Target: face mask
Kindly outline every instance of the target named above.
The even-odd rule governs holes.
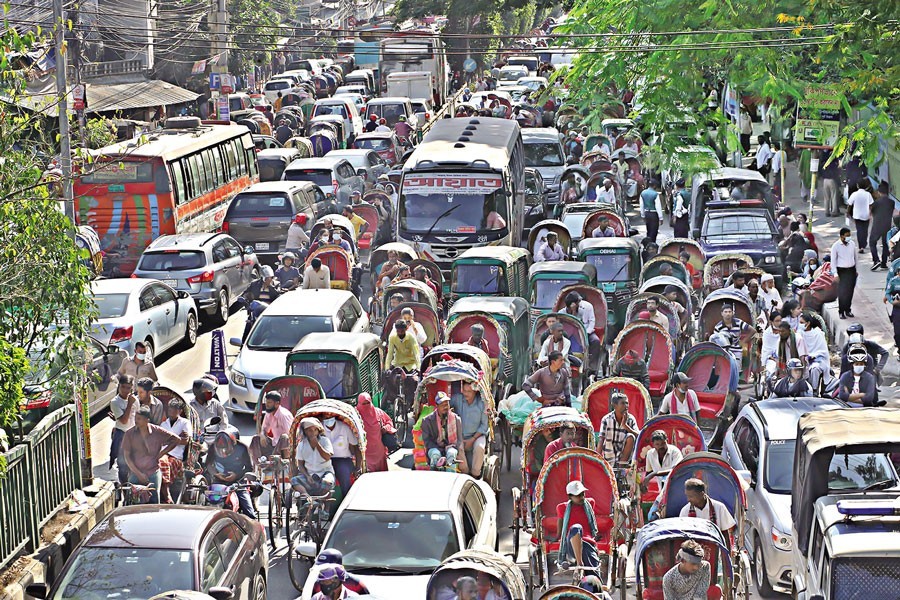
[[[332,428],[335,426],[336,422],[336,418],[329,418],[323,420],[323,424],[327,427]]]
[[[866,368],[862,365],[854,365],[853,368],[853,373],[857,375],[858,375],[862,374],[865,369]]]
[[[329,595],[336,590],[342,585],[340,582],[334,581],[336,582],[326,582],[320,583],[320,588],[321,592],[325,595]]]
[[[136,353],[135,356],[136,359],[140,360],[144,360],[146,356],[146,353]]]

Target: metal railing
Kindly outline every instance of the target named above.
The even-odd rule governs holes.
[[[448,114],[452,117],[455,113],[456,105],[463,93],[465,88],[461,88],[455,93],[449,97],[447,101],[440,109],[435,112],[430,121],[423,126],[420,131],[420,137],[425,135],[437,121],[444,118],[444,115]]]
[[[89,79],[96,77],[125,74],[142,73],[145,71],[143,59],[128,59],[130,60],[107,61],[95,63],[89,63],[82,66],[82,76]]]
[[[74,405],[67,405],[47,415],[22,442],[4,454],[6,462],[6,471],[0,483],[0,519],[4,525],[0,529],[0,569],[5,568],[9,562],[24,552],[34,552],[40,545],[40,529],[55,514],[57,509],[67,498],[71,492],[80,487],[81,477],[81,467],[78,447],[76,415]]]

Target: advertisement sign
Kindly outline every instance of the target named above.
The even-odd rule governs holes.
[[[86,105],[85,99],[86,97],[86,86],[83,84],[78,84],[73,87],[73,110],[80,111],[85,109]]]
[[[403,186],[405,192],[423,195],[432,194],[484,195],[493,193],[502,187],[502,177],[498,175],[486,174],[412,174],[404,177]]]
[[[221,96],[217,99],[218,117],[219,120],[230,120],[230,108],[229,101],[227,96]]]
[[[219,384],[223,385],[228,383],[226,372],[227,361],[225,337],[223,329],[217,329],[212,332],[210,366],[208,373],[217,378]]]
[[[229,94],[234,93],[235,84],[235,80],[233,76],[226,73],[220,74],[220,80],[221,84],[220,90],[222,94]]]
[[[828,149],[832,148],[840,132],[841,104],[842,94],[838,86],[822,84],[807,84],[804,90],[804,96],[798,105],[798,112],[795,130],[795,144],[796,148]]]

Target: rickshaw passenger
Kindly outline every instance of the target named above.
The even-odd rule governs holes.
[[[657,477],[659,473],[669,471],[683,459],[683,455],[680,449],[674,445],[669,445],[666,432],[662,430],[655,430],[651,435],[651,442],[654,450],[647,452],[645,468],[646,477],[642,483],[642,489],[646,490],[647,482],[653,478],[657,478],[660,488],[662,488],[664,482]]]
[[[635,350],[629,349],[614,365],[612,371],[612,376],[630,378],[642,384],[645,389],[649,391],[649,372],[646,362],[639,356]]]
[[[803,341],[806,349],[809,374],[809,382],[813,389],[817,389],[820,381],[828,388],[832,385],[833,379],[830,363],[830,353],[825,335],[818,321],[809,310],[805,310],[801,313],[800,322],[800,331],[799,336]]]
[[[658,414],[662,415],[667,414],[680,414],[689,416],[697,423],[699,408],[699,401],[695,391],[688,388],[688,384],[692,379],[682,372],[676,372],[673,376],[673,380],[674,386],[672,392],[664,396],[659,409]]]
[[[276,391],[271,391],[266,393],[264,400],[265,406],[260,435],[253,436],[249,449],[254,464],[263,456],[268,456],[272,454],[278,454],[287,459],[286,454],[290,446],[289,435],[293,420],[293,416],[290,411],[282,406],[282,398],[280,393]]]
[[[579,567],[599,567],[599,557],[595,544],[595,540],[599,535],[593,499],[584,497],[587,489],[581,481],[573,480],[567,484],[566,490],[568,501],[557,505],[557,531],[559,535],[559,549],[557,561],[561,568],[567,568],[573,559]]]
[[[668,317],[658,311],[659,304],[657,298],[648,298],[646,304],[647,311],[649,312],[649,320],[663,326],[664,331],[668,332],[670,325]]]
[[[604,178],[601,185],[596,186],[596,201],[600,203],[615,204],[616,202],[615,191],[612,180],[609,178]],[[601,236],[593,235],[593,237],[599,237]]]
[[[695,289],[700,287],[702,283],[697,276],[697,271],[695,267],[690,264],[690,254],[685,251],[679,252],[679,260],[684,266],[689,276],[692,283],[692,287]]]
[[[388,284],[399,271],[402,267],[407,266],[399,260],[399,253],[395,250],[389,250],[387,254],[388,258],[387,262],[385,262],[380,271],[380,279],[382,287]]]
[[[436,284],[430,277],[428,269],[422,265],[417,265],[413,271],[413,275],[415,279],[427,285],[434,292],[436,296],[439,296],[439,292]]]
[[[542,344],[537,361],[539,365],[543,366],[547,363],[548,357],[551,352],[556,351],[560,352],[564,356],[566,364],[569,368],[573,364],[580,366],[581,363],[577,357],[570,356],[571,342],[565,335],[564,325],[555,321],[549,330],[550,335],[545,338]]]
[[[420,353],[421,351],[421,347],[427,340],[427,336],[424,330],[420,324],[414,320],[414,313],[413,309],[409,307],[406,307],[401,310],[401,318],[408,324],[408,330],[416,340],[420,347]]]
[[[604,458],[613,466],[630,461],[635,442],[639,434],[639,430],[635,417],[628,412],[629,402],[628,398],[625,394],[618,392],[612,394],[611,400],[613,408],[601,421],[599,432],[599,445],[602,449]]]
[[[545,241],[539,247],[535,257],[535,262],[556,261],[565,260],[565,253],[561,245],[558,241],[558,234],[554,232],[547,232]]]
[[[788,361],[787,366],[788,374],[776,383],[773,389],[773,396],[780,398],[812,397],[814,395],[812,387],[808,381],[804,378],[804,366],[803,361],[798,358],[793,358]]]
[[[466,456],[466,464],[471,466],[469,475],[476,478],[480,478],[485,453],[488,429],[488,419],[485,402],[476,386],[468,381],[461,381],[460,392],[452,394],[450,405],[455,414],[459,415],[461,427],[462,446]]]
[[[760,293],[765,299],[767,306],[766,311],[767,315],[772,308],[780,308],[782,304],[782,299],[775,285],[774,276],[766,272],[760,279]]]
[[[363,462],[363,457],[361,452],[357,435],[348,425],[334,417],[329,417],[322,420],[325,435],[331,443],[333,449],[332,462],[337,480],[343,493],[346,494],[350,488],[352,474],[361,470]]]
[[[588,334],[590,356],[599,358],[601,346],[601,342],[595,331],[596,324],[593,306],[582,298],[578,292],[568,292],[565,298],[566,308],[565,312],[571,315],[576,316],[582,321]]]
[[[735,520],[726,506],[721,502],[708,496],[706,484],[701,480],[694,477],[685,482],[685,492],[688,502],[681,510],[679,516],[707,519],[717,526],[726,538],[730,540],[730,534],[736,525]]]
[[[730,342],[728,349],[736,359],[740,366],[742,363],[742,354],[741,337],[750,327],[749,325],[734,315],[734,308],[732,304],[723,304],[721,311],[722,320],[717,323],[713,329],[714,333],[727,333],[730,337]]]
[[[765,370],[765,376],[768,381],[776,376],[778,371],[778,359],[780,338],[780,327],[783,319],[778,309],[772,309],[769,315],[769,326],[762,332],[762,344],[760,358]]]
[[[490,355],[488,342],[484,337],[484,327],[480,324],[475,323],[470,327],[470,337],[466,340],[465,344],[474,347],[478,348],[486,354]]]
[[[576,428],[573,422],[564,422],[560,428],[560,434],[559,438],[550,442],[544,450],[543,457],[543,461],[541,465],[557,452],[563,449],[574,447],[576,446]]]
[[[704,559],[704,551],[701,545],[693,540],[685,540],[676,556],[679,562],[664,575],[662,582],[664,600],[706,600],[711,579],[711,567],[709,562]]]
[[[609,218],[605,215],[601,215],[598,219],[598,226],[591,232],[591,238],[610,237],[616,237],[615,231],[609,224]],[[606,182],[610,182],[607,178]]]
[[[335,474],[332,461],[333,449],[331,442],[325,435],[324,428],[319,420],[313,417],[308,417],[301,420],[300,425],[303,435],[297,446],[295,458],[298,474],[291,478],[291,485],[295,491],[308,495],[323,495],[327,493],[333,488],[335,481]]]
[[[404,296],[400,293],[394,293],[389,299],[388,312],[392,311],[399,307],[405,300]]]
[[[571,392],[570,371],[565,368],[565,360],[561,352],[553,351],[548,356],[548,365],[537,370],[523,382],[522,389],[532,400],[539,402],[544,406],[570,406]],[[536,386],[540,392],[539,398],[534,390]]]
[[[732,283],[723,289],[732,292],[737,293],[746,298],[749,298],[749,293],[746,284],[746,275],[741,271],[735,271],[731,278]]]
[[[440,469],[457,463],[460,473],[468,472],[463,444],[461,418],[451,411],[450,398],[445,392],[438,392],[435,398],[435,410],[423,419],[421,429],[424,444],[430,467]]]
[[[663,296],[669,301],[672,306],[675,313],[678,316],[682,329],[687,321],[688,315],[685,308],[678,300],[679,288],[670,284],[664,288]]]

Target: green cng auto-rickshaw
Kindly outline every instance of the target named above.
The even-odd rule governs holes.
[[[609,312],[606,343],[610,343],[624,326],[624,320],[628,302],[636,292],[641,269],[640,249],[638,243],[631,237],[584,238],[578,245],[578,259],[596,267],[598,285],[603,291],[607,299]]]
[[[330,332],[328,333],[313,333],[306,336],[294,347],[287,357],[287,374],[311,377],[319,383],[326,397],[341,400],[355,406],[359,394],[365,392],[370,394],[375,405],[379,405],[383,393],[380,381],[382,360],[381,353],[381,339],[370,333]]]
[[[530,264],[529,252],[522,248],[506,246],[485,246],[470,248],[452,262],[450,298],[452,302],[464,297],[473,296],[507,296],[527,298],[528,292],[528,271]]]
[[[566,286],[577,284],[597,285],[597,270],[594,265],[586,262],[566,261],[546,261],[533,264],[529,270],[529,286],[531,305],[531,313],[533,317],[552,311],[559,291]]]

